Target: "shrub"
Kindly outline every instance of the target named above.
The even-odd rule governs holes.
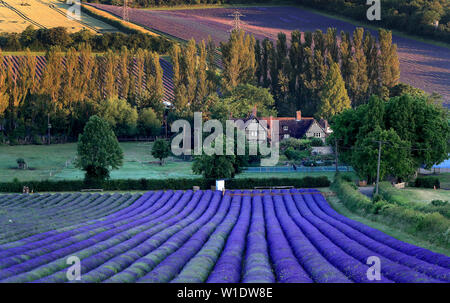
[[[300,160],[302,158],[302,154],[301,152],[296,150],[291,147],[288,147],[284,152],[284,153],[288,160]]]
[[[24,159],[22,158],[18,158],[16,161],[17,164],[19,169],[25,169],[26,165],[26,163]]]
[[[399,205],[407,206],[409,205],[411,201],[410,201],[405,197],[400,194],[397,189],[392,186],[389,182],[380,182],[379,187],[379,192],[382,197],[387,201],[391,203]]]
[[[433,200],[432,202],[431,200],[431,205],[439,207],[440,206],[444,206],[448,205],[448,201],[437,200]]]
[[[324,145],[323,141],[319,138],[317,138],[313,137],[311,140],[311,146],[318,147],[322,146]]]
[[[353,180],[351,176],[349,175],[340,175],[343,180],[349,182],[353,182]]]
[[[435,185],[437,187],[435,188],[440,188],[440,183],[439,178],[435,177],[419,177],[415,179],[414,185],[415,187],[430,188],[434,188]]]

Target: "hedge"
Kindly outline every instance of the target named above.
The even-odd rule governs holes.
[[[366,216],[370,219],[381,222],[386,225],[403,230],[403,231],[414,235],[425,240],[438,244],[446,248],[450,248],[450,220],[438,212],[426,212],[404,205],[394,203],[381,199],[376,202],[372,202],[369,198],[363,195],[348,182],[344,181],[339,175],[332,184],[332,189],[336,191],[338,196],[343,204],[350,210],[361,215]]]
[[[145,33],[152,33],[151,31],[144,29],[140,29],[143,27],[133,24],[127,24],[115,16],[109,13],[94,7],[88,5],[82,4],[81,7],[81,11],[86,14],[91,16],[118,29],[123,32],[128,34]],[[107,17],[108,15],[112,15],[114,18]],[[154,35],[157,36],[159,35]]]
[[[438,190],[440,187],[440,183],[439,178],[435,177],[419,177],[415,179],[414,185],[415,187],[430,188],[434,188],[435,185]]]
[[[123,191],[132,190],[162,190],[166,189],[181,190],[191,189],[195,186],[199,186],[202,189],[208,189],[211,185],[215,185],[215,180],[208,180],[201,178],[195,178],[189,179],[128,179],[108,180],[100,187],[104,190],[119,190]],[[226,180],[226,188],[231,189],[251,189],[255,187],[282,186],[293,186],[299,188],[312,187],[326,187],[330,185],[330,180],[325,176],[320,177],[288,178],[245,178]],[[83,180],[65,180],[63,181],[41,181],[17,182],[0,183],[0,192],[22,192],[24,186],[28,186],[30,191],[39,192],[47,192],[78,191],[88,188],[94,188],[91,186],[87,186]]]

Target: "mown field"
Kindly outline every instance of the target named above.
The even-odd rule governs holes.
[[[203,9],[150,10],[146,9],[132,9],[130,13],[130,21],[164,33],[186,40],[193,38],[198,41],[207,39],[209,34],[217,44],[222,41],[228,40],[232,17],[228,16],[235,10],[232,8],[207,8]],[[401,81],[422,89],[429,93],[436,92],[444,97],[446,105],[450,106],[450,51],[448,47],[431,44],[394,34],[393,42],[397,44],[401,70]],[[319,29],[325,31],[329,27],[336,27],[338,31],[342,30],[352,32],[356,28],[354,24],[297,7],[239,7],[239,11],[246,16],[241,18],[246,24],[243,28],[248,32],[253,33],[258,40],[266,37],[276,41],[278,32],[283,32],[289,35],[293,30],[312,31]],[[96,7],[117,15],[121,14],[121,7],[97,4],[90,4]],[[371,30],[375,35],[375,31]]]
[[[146,193],[141,196],[121,195],[8,195],[0,196],[0,208],[2,220],[0,226],[0,282],[67,282],[68,256],[77,256],[81,261],[81,280],[72,282],[140,282],[144,283],[167,282],[245,282],[317,283],[450,282],[450,257],[400,241],[377,230],[337,213],[317,190],[292,189],[280,191],[229,191],[225,193],[212,191],[159,191]],[[373,256],[378,257],[382,265],[380,280],[369,280],[367,260]],[[36,224],[41,218],[50,218],[54,225]]]
[[[30,145],[12,146],[0,145],[0,180],[5,182],[12,181],[16,178],[21,181],[44,180],[70,180],[83,179],[84,173],[74,166],[74,162],[76,155],[76,143],[69,143],[67,144],[41,145]],[[182,161],[176,158],[170,157],[166,160],[164,165],[160,166],[157,159],[151,157],[151,151],[152,143],[148,142],[122,142],[120,144],[124,152],[124,165],[118,170],[111,171],[111,179],[139,179],[143,178],[152,179],[185,178],[194,178],[200,176],[193,174],[191,168],[192,162]],[[268,176],[276,178],[302,178],[306,176],[326,176],[332,181],[334,177],[334,172],[322,172],[302,173],[298,172],[296,173],[243,173],[237,176],[237,178],[267,178]],[[16,159],[23,158],[29,166],[28,170],[17,169]],[[347,173],[355,179],[354,173]]]
[[[67,28],[69,32],[75,32],[83,29],[87,29],[93,32],[118,31],[114,27],[106,23],[91,17],[86,14],[81,14],[81,20],[72,20],[67,17],[67,9],[71,6],[64,1],[52,0],[4,0],[0,5],[0,31],[5,32],[22,32],[27,26],[32,25],[36,28],[48,28],[62,26]],[[29,5],[22,5],[25,3]]]
[[[428,189],[408,188],[403,189],[394,191],[403,198],[403,199],[420,203],[429,203],[434,200],[450,201],[450,190],[440,190]]]

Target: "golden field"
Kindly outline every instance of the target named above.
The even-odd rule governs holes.
[[[114,27],[108,24],[83,13],[81,15],[81,20],[72,20],[68,18],[66,14],[67,10],[70,6],[64,2],[56,0],[2,0],[0,3],[0,32],[22,32],[27,26],[32,25],[36,28],[49,28],[62,26],[67,28],[69,32],[75,32],[83,29],[87,29],[93,32],[118,31]]]

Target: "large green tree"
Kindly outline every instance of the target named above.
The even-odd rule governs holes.
[[[89,120],[84,129],[83,134],[80,134],[78,139],[77,152],[76,167],[85,171],[85,180],[87,184],[97,185],[109,177],[110,170],[119,168],[123,163],[123,152],[113,131],[108,123],[99,117],[94,115]]]
[[[226,139],[229,140],[231,139],[223,137],[222,141],[223,145],[223,155],[218,155],[214,153],[210,155],[206,154],[204,149],[202,155],[194,157],[194,161],[192,167],[193,172],[202,176],[207,179],[227,179],[234,178],[236,174],[241,173],[244,166],[248,165],[248,161],[249,157],[245,155],[237,155],[237,146],[235,146],[234,155],[226,155]],[[246,154],[249,154],[247,149]],[[214,143],[212,147],[214,149]],[[248,147],[246,145],[246,150]]]
[[[380,172],[380,180],[389,175],[403,179],[413,174],[416,168],[410,152],[411,144],[407,141],[401,140],[397,133],[392,129],[382,130],[378,125],[374,130],[360,137],[356,142],[352,151],[352,166],[361,178],[366,179],[370,182],[376,180],[379,146],[378,141],[382,141],[381,151]]]
[[[448,158],[450,134],[450,128],[448,120],[448,112],[439,105],[434,104],[424,97],[404,95],[400,97],[395,97],[386,102],[380,98],[372,96],[368,104],[359,106],[355,109],[349,109],[334,117],[331,122],[333,133],[329,140],[338,142],[340,160],[352,165],[360,176],[372,180],[376,174],[376,166],[378,146],[376,141],[382,141],[382,175],[391,175],[403,179],[409,176],[419,167],[423,165],[428,168],[435,164],[439,163]]]

